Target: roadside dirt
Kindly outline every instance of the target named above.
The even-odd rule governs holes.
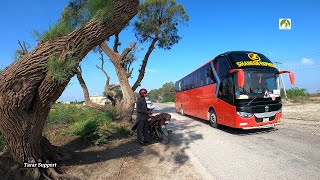
[[[283,103],[283,122],[285,123],[284,127],[287,127],[298,131],[302,131],[305,133],[309,133],[313,135],[320,135],[320,99],[317,99],[310,102],[301,103],[297,103],[287,102]]]
[[[320,111],[319,113],[320,105],[320,100],[318,101],[309,102],[303,103],[299,103],[285,102],[283,105],[283,116],[287,119],[295,120],[314,121],[320,121]]]
[[[54,144],[63,147],[72,153],[72,159],[60,165],[65,173],[66,174],[77,179],[106,179],[110,180],[133,179],[157,179],[161,180],[172,179],[181,179],[192,180],[203,179],[200,173],[195,172],[194,168],[190,161],[188,156],[179,148],[171,144],[164,144],[154,141],[150,144],[146,146],[142,146],[137,143],[135,135],[126,138],[114,140],[105,145],[97,146],[90,146],[82,137],[71,135],[64,135],[57,132],[57,130],[49,132],[48,136],[51,136],[50,141]],[[56,136],[51,135],[56,134]]]

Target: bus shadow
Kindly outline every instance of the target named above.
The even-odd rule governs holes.
[[[276,131],[279,129],[275,127],[264,127],[253,129],[243,129],[233,128],[221,125],[219,127],[219,130],[221,130],[228,133],[235,135],[244,136],[248,135],[265,134]]]

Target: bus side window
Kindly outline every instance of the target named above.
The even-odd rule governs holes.
[[[207,64],[207,65],[203,67],[204,76],[206,85],[213,84],[214,82],[214,78],[212,69],[211,64]]]
[[[219,77],[223,77],[229,74],[230,68],[229,64],[228,63],[226,58],[222,56],[221,56],[219,57],[218,58],[216,63],[215,61],[215,67],[217,62],[218,64],[217,65],[217,70],[218,68],[217,72]]]

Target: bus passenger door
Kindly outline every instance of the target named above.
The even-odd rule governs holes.
[[[219,90],[219,94],[218,98],[222,100],[221,104],[222,108],[223,118],[223,124],[232,126],[234,121],[235,108],[234,105],[234,90],[233,75],[229,75],[221,79],[221,82]]]

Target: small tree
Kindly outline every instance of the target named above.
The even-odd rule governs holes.
[[[152,101],[159,102],[173,102],[175,101],[174,90],[174,86],[173,82],[168,82],[170,83],[165,83],[161,88],[152,90],[150,91],[149,96]]]
[[[292,100],[298,102],[302,102],[309,99],[310,95],[306,89],[305,88],[301,88],[296,87],[292,88],[291,88],[287,90],[287,97]]]
[[[156,102],[160,102],[160,97],[159,99],[160,93],[161,92],[157,89],[153,89],[155,90],[151,90],[148,94],[148,95],[152,101]]]
[[[29,45],[24,41],[21,42],[20,40],[18,41],[19,47],[14,53],[14,59],[16,60],[20,58],[28,53],[28,49],[30,48],[30,45]]]
[[[165,83],[162,87],[161,89],[160,87],[161,96],[163,97],[162,102],[173,102],[175,101],[174,92],[174,86],[173,82],[169,82],[171,83]]]

